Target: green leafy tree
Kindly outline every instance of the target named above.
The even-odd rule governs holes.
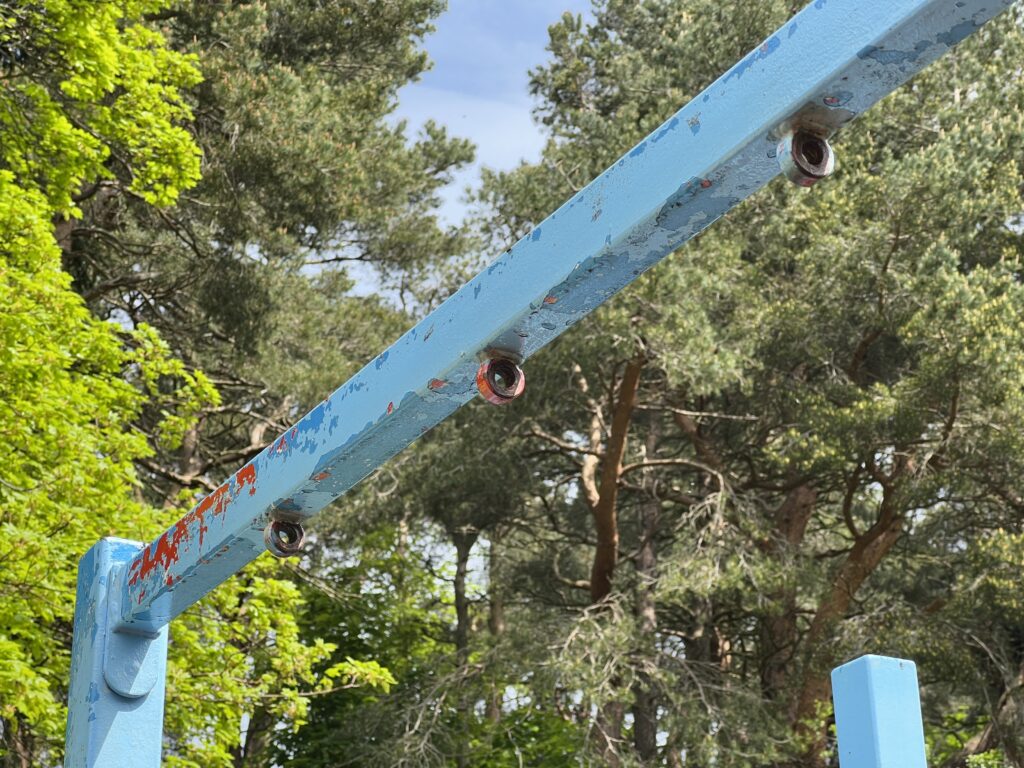
[[[534,434],[563,457],[542,474],[550,479],[575,470],[579,489],[561,497],[562,515],[594,525],[573,579],[587,581],[591,598],[609,605],[586,618],[560,659],[579,690],[594,699],[594,759],[607,764],[692,760],[720,765],[821,764],[827,757],[828,668],[853,654],[896,647],[874,624],[899,605],[904,626],[924,626],[932,595],[912,579],[924,563],[978,545],[992,527],[1020,530],[1017,494],[1020,377],[1024,343],[1019,331],[1021,235],[1010,225],[1021,209],[1021,81],[1011,65],[1023,35],[1012,14],[914,81],[844,133],[839,146],[841,166],[838,177],[809,194],[775,183],[575,331],[571,350],[557,345],[539,366],[554,368]],[[490,231],[500,243],[516,238],[788,17],[789,4],[597,3],[594,24],[567,17],[552,32],[553,61],[534,74],[540,116],[553,133],[542,163],[491,177],[485,193],[497,211]],[[1008,743],[992,734],[984,748]]]
[[[905,654],[921,659],[931,742],[937,745],[950,717],[959,717],[958,743],[933,750],[952,766],[1014,758],[1020,669],[1013,597],[994,588],[1022,523],[1019,485],[1023,355],[1020,228],[1023,86],[1015,66],[1024,40],[1019,18],[1008,14],[850,127],[839,140],[840,172],[809,193],[777,181],[530,363],[528,396],[511,407],[499,433],[505,449],[527,457],[528,471],[500,486],[512,503],[492,529],[502,529],[503,575],[485,587],[513,605],[499,656],[473,656],[489,642],[482,630],[471,631],[469,660],[497,675],[502,666],[523,698],[506,700],[494,728],[486,720],[488,689],[480,686],[470,707],[452,708],[449,722],[466,723],[461,741],[439,727],[427,751],[394,740],[392,762],[425,765],[456,762],[540,702],[546,715],[564,714],[576,751],[564,764],[770,766],[829,765],[829,668],[864,651]],[[602,0],[591,23],[568,16],[551,30],[552,61],[533,74],[539,116],[552,135],[541,162],[487,177],[481,197],[494,215],[478,223],[496,253],[518,238],[791,15],[790,4]],[[468,466],[450,478],[455,500],[479,453],[444,430],[438,444]],[[399,486],[413,508],[436,496],[443,472],[424,483],[421,469]],[[424,714],[465,693],[465,681],[454,679],[421,701]],[[980,598],[993,607],[987,615],[970,608]]]
[[[200,408],[175,441],[160,440],[161,408],[147,406],[133,423],[150,438],[152,453],[136,460],[143,496],[173,515],[258,452],[401,331],[410,316],[394,303],[431,301],[425,280],[465,246],[462,234],[439,226],[434,216],[438,189],[449,181],[451,169],[472,158],[471,146],[430,123],[417,138],[389,119],[398,89],[428,66],[418,41],[444,6],[439,0],[215,2],[198,1],[146,6],[145,18],[173,51],[203,71],[203,81],[182,92],[194,118],[187,127],[202,156],[202,178],[171,207],[153,207],[133,193],[126,166],[108,164],[109,182],[81,204],[82,218],[64,223],[59,232],[65,266],[94,314],[130,328],[155,327],[188,372],[206,371],[220,398]],[[168,759],[178,765],[267,765],[274,734],[304,722],[308,703],[324,697],[322,683],[330,679],[375,685],[386,680],[368,657],[295,632],[305,608],[290,579],[303,580],[302,574],[261,562],[171,627],[177,665],[169,677]],[[388,302],[365,288],[367,283],[391,291],[398,301]]]
[[[6,310],[0,316],[0,507],[4,536],[0,556],[0,716],[3,720],[2,759],[9,765],[26,766],[59,761],[77,560],[98,538],[107,535],[146,537],[157,527],[157,512],[139,498],[133,462],[153,452],[144,435],[127,427],[148,403],[162,411],[162,439],[173,442],[177,426],[216,397],[205,377],[187,372],[152,331],[144,325],[128,333],[92,317],[62,271],[54,224],[78,217],[82,201],[111,180],[115,164],[124,170],[129,192],[152,204],[169,204],[198,177],[198,152],[180,123],[191,116],[179,93],[199,80],[191,59],[165,49],[162,37],[140,24],[142,14],[158,7],[158,3],[59,2],[5,4],[0,20],[0,298]]]

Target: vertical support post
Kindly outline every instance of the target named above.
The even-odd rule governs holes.
[[[144,546],[140,543],[107,537],[94,545],[79,562],[72,653],[72,670],[64,768],[160,768],[168,631],[166,626],[150,635],[128,634],[118,627],[119,601],[126,568]]]
[[[840,768],[927,768],[917,673],[914,662],[895,658],[867,655],[839,667],[832,671],[833,694]]]

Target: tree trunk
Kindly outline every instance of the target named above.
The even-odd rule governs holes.
[[[993,750],[1001,748],[1005,754],[1008,765],[1014,768],[1024,768],[1024,662],[1018,673],[1001,696],[988,723],[981,732],[967,742],[961,751],[943,763],[942,768],[965,768],[970,757],[980,755]]]
[[[637,593],[636,608],[641,663],[655,667],[657,663],[657,609],[655,595],[657,580],[657,554],[655,538],[660,524],[661,502],[657,495],[656,480],[652,478],[648,483],[650,496],[640,507],[640,546],[636,561],[637,581]],[[658,696],[647,670],[641,669],[634,691],[634,746],[638,756],[643,763],[653,765],[657,758]],[[645,446],[647,458],[652,458],[656,455],[659,438],[659,421],[655,417],[651,422]]]
[[[454,595],[456,612],[455,647],[456,664],[460,672],[464,672],[469,660],[469,641],[470,627],[469,602],[466,590],[466,579],[468,571],[468,560],[473,546],[478,536],[477,530],[464,528],[451,534],[457,556]],[[470,703],[466,695],[460,691],[457,706],[459,721],[467,725],[470,709]],[[469,765],[466,753],[466,739],[460,738],[457,743],[457,752],[455,761],[457,768],[465,768]]]
[[[637,356],[627,364],[613,407],[611,428],[602,457],[599,484],[592,475],[583,479],[594,520],[597,540],[590,580],[590,596],[594,604],[601,603],[611,592],[611,585],[618,557],[619,534],[617,515],[618,487],[630,424],[635,406],[641,371],[644,363],[643,357]],[[605,764],[613,768],[620,764],[619,749],[622,739],[623,703],[609,702],[600,708],[592,733]],[[584,473],[597,471],[593,461],[585,466]]]
[[[590,595],[593,603],[598,603],[610,594],[612,579],[617,562],[619,538],[617,515],[618,487],[630,424],[635,406],[643,360],[637,356],[627,364],[613,409],[611,430],[603,456],[597,501],[592,507],[597,541],[590,581]]]
[[[8,749],[4,762],[4,768],[31,768],[35,764],[33,739],[25,722],[19,716],[16,720],[3,719],[3,741]]]
[[[502,577],[500,565],[500,536],[496,531],[491,537],[490,547],[488,589],[488,629],[492,643],[496,645],[505,631],[505,621]],[[491,679],[491,688],[486,705],[486,719],[493,724],[500,722],[502,712],[503,684],[499,679]]]
[[[808,744],[804,765],[813,768],[825,765],[821,756],[826,740],[826,732],[817,721],[818,708],[831,697],[829,666],[835,661],[827,651],[827,646],[834,629],[846,614],[858,590],[901,536],[904,521],[893,505],[891,489],[886,489],[877,522],[865,533],[858,537],[821,602],[813,618],[804,643],[805,672],[797,700],[793,725],[797,734]]]
[[[233,750],[232,761],[234,768],[258,768],[269,763],[265,760],[270,744],[270,733],[275,723],[266,710],[261,707],[257,707],[250,717],[245,734],[245,741]]]
[[[479,534],[474,530],[464,530],[452,533],[452,539],[456,549],[457,559],[454,586],[454,597],[457,621],[455,635],[456,662],[460,668],[468,662],[469,648],[469,633],[470,629],[469,602],[466,591],[466,578],[468,571],[468,561],[472,548]]]
[[[792,667],[798,640],[797,609],[797,596],[795,587],[790,587],[769,596],[777,612],[765,618],[761,630],[763,660],[761,673],[762,687],[766,696],[770,699],[778,701],[784,700],[791,679]],[[800,547],[813,512],[817,497],[816,493],[809,485],[801,484],[789,492],[774,516],[776,537],[765,545],[769,554],[777,559],[782,560]]]

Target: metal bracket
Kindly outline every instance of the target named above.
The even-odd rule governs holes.
[[[126,567],[138,554],[143,545],[138,542],[109,538],[96,543],[83,557],[79,565],[72,652],[72,670],[64,768],[159,768],[161,760],[162,731],[168,628],[163,627],[151,637],[128,634],[118,627],[121,622],[117,596],[122,592],[121,580]]]
[[[110,630],[106,634],[103,662],[103,675],[109,687],[118,694],[129,699],[137,699],[151,692],[165,673],[167,649],[167,627],[157,632],[140,631],[122,623],[121,601],[123,597],[123,580],[125,576],[126,566],[115,566],[110,578],[111,589],[107,598],[107,625]]]

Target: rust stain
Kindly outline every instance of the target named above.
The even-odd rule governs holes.
[[[544,300],[544,303],[549,305],[554,304],[558,302],[558,298],[552,295],[548,295]]]
[[[429,389],[435,391],[441,389],[447,385],[446,381],[434,378],[428,384]]]
[[[251,464],[244,467],[237,472],[235,476],[235,481],[239,491],[244,487],[249,486],[249,496],[254,495],[256,491],[255,483],[256,479],[256,470],[255,465]]]
[[[331,473],[328,471],[322,471],[312,476],[312,480],[317,481],[317,482],[322,481],[331,476]]]
[[[191,540],[193,527],[198,528],[199,546],[203,545],[205,535],[208,531],[207,514],[222,515],[234,497],[232,493],[232,482],[226,482],[201,500],[197,506],[181,518],[152,545],[146,547],[129,565],[129,585],[134,585],[152,575],[159,568],[165,572],[179,560],[179,549],[182,544]],[[235,496],[248,486],[250,495],[255,494],[256,470],[254,465],[248,465],[237,472],[233,478]],[[175,580],[169,574],[166,578],[166,586],[173,586]]]

